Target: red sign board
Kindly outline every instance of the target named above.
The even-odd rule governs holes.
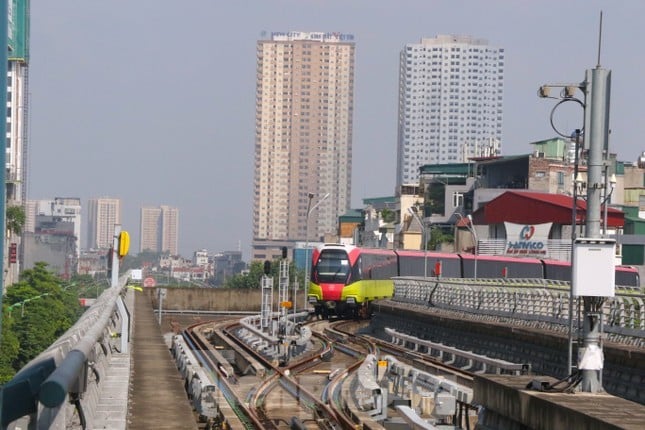
[[[152,277],[146,277],[143,281],[143,286],[146,287],[154,287],[156,286],[156,282],[154,278]]]
[[[17,261],[17,244],[15,243],[11,243],[9,249],[9,263],[16,263]]]

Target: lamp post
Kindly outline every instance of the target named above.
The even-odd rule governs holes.
[[[422,230],[422,235],[424,254],[424,277],[427,278],[427,242],[428,240],[426,232],[426,225],[422,221],[416,212],[412,207],[408,207],[408,211],[417,221],[419,223]]]
[[[308,200],[306,216],[305,241],[305,270],[303,286],[303,294],[304,298],[303,305],[303,309],[307,309],[307,294],[309,282],[309,259],[310,261],[309,252],[309,217],[312,211],[318,207],[323,201],[329,197],[330,193],[326,193],[312,208],[311,204],[312,200],[315,196],[315,194],[310,192],[307,195]],[[295,296],[294,298],[294,308],[295,306]]]
[[[469,213],[465,219],[461,214],[456,212],[455,215],[461,220],[466,221],[466,227],[471,234],[474,242],[474,279],[477,279],[477,267],[478,245],[478,237],[476,231],[473,226],[472,219],[472,215]]]
[[[582,107],[584,116],[586,102],[574,97],[577,89],[584,91],[585,82],[578,84],[543,85],[538,92],[539,97],[544,98],[553,98],[559,100],[552,109],[550,115],[550,123],[553,130],[559,135],[566,138],[574,138],[575,151],[574,152],[574,177],[572,205],[571,246],[571,253],[570,257],[572,276],[573,279],[574,244],[576,239],[577,217],[577,202],[578,198],[581,194],[582,179],[579,170],[579,157],[582,144],[580,140],[583,129],[576,129],[573,135],[568,135],[559,131],[555,125],[554,120],[555,110],[566,102],[572,102],[576,103]],[[568,345],[568,362],[567,373],[571,373],[573,369],[573,282],[571,282],[569,293],[569,301],[568,314],[569,322]],[[561,88],[561,92],[558,97],[551,96],[550,92],[553,87],[557,87]]]
[[[474,278],[476,281],[477,277],[477,270],[478,248],[478,237],[472,223],[472,218],[471,214],[468,214],[467,216],[469,223],[468,221],[467,227],[473,236],[474,240]]]

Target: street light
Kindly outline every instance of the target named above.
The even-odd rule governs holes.
[[[474,279],[477,279],[477,266],[478,244],[478,237],[473,225],[472,219],[472,215],[468,214],[466,218],[462,217],[464,216],[457,212],[455,214],[460,220],[464,220],[467,228],[471,234],[473,238],[474,244]]]
[[[312,208],[311,204],[312,200],[315,196],[315,194],[311,192],[307,194],[308,200],[306,216],[305,241],[305,271],[303,284],[303,288],[304,304],[303,309],[306,309],[308,304],[306,299],[308,299],[307,294],[309,282],[309,217],[312,211],[318,207],[322,202],[330,196],[330,193],[326,193]],[[295,296],[294,298],[294,309],[295,307]]]
[[[424,246],[424,277],[428,278],[427,277],[427,242],[428,240],[426,232],[426,227],[416,212],[412,207],[408,207],[408,211],[417,221],[419,223],[422,230],[422,238]]]

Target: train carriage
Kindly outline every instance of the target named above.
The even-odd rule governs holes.
[[[423,252],[407,250],[396,250],[399,262],[399,267],[398,276],[438,276],[452,278],[458,278],[462,277],[462,265],[460,256],[457,254],[434,252]]]
[[[462,277],[469,278],[543,278],[544,274],[542,262],[538,259],[522,257],[513,257],[482,255],[476,256],[472,254],[459,254],[462,260]],[[477,268],[475,275],[475,267]]]
[[[549,260],[542,260],[544,267],[544,279],[565,281],[570,282],[571,278],[571,265],[567,261]],[[620,265],[615,267],[615,286],[640,288],[640,278],[638,269],[632,266],[626,266]]]
[[[327,244],[315,250],[312,256],[313,262],[308,297],[309,303],[313,305],[317,314],[326,315],[331,312],[341,315],[348,315],[369,314],[368,305],[373,300],[391,297],[393,293],[393,277],[397,276],[398,271],[396,254],[392,250],[378,249],[361,249],[353,246],[345,245]]]
[[[637,268],[632,266],[616,266],[615,271],[615,285],[620,286],[624,286],[633,287],[639,290],[641,286],[640,281],[640,276],[639,272]]]
[[[363,248],[349,245],[333,244],[326,244],[314,250],[312,257],[312,269],[308,292],[308,300],[318,315],[326,316],[333,313],[339,316],[368,316],[371,312],[370,303],[375,300],[392,297],[394,288],[392,277],[403,276],[458,278],[519,278],[570,281],[572,268],[568,262],[517,257],[446,253],[431,251],[394,250]],[[625,266],[616,266],[616,285],[640,288],[640,280],[637,268]]]

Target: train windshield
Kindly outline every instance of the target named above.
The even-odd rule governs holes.
[[[344,250],[323,250],[313,269],[312,276],[312,281],[319,283],[345,283],[350,271],[350,266],[347,254]]]

